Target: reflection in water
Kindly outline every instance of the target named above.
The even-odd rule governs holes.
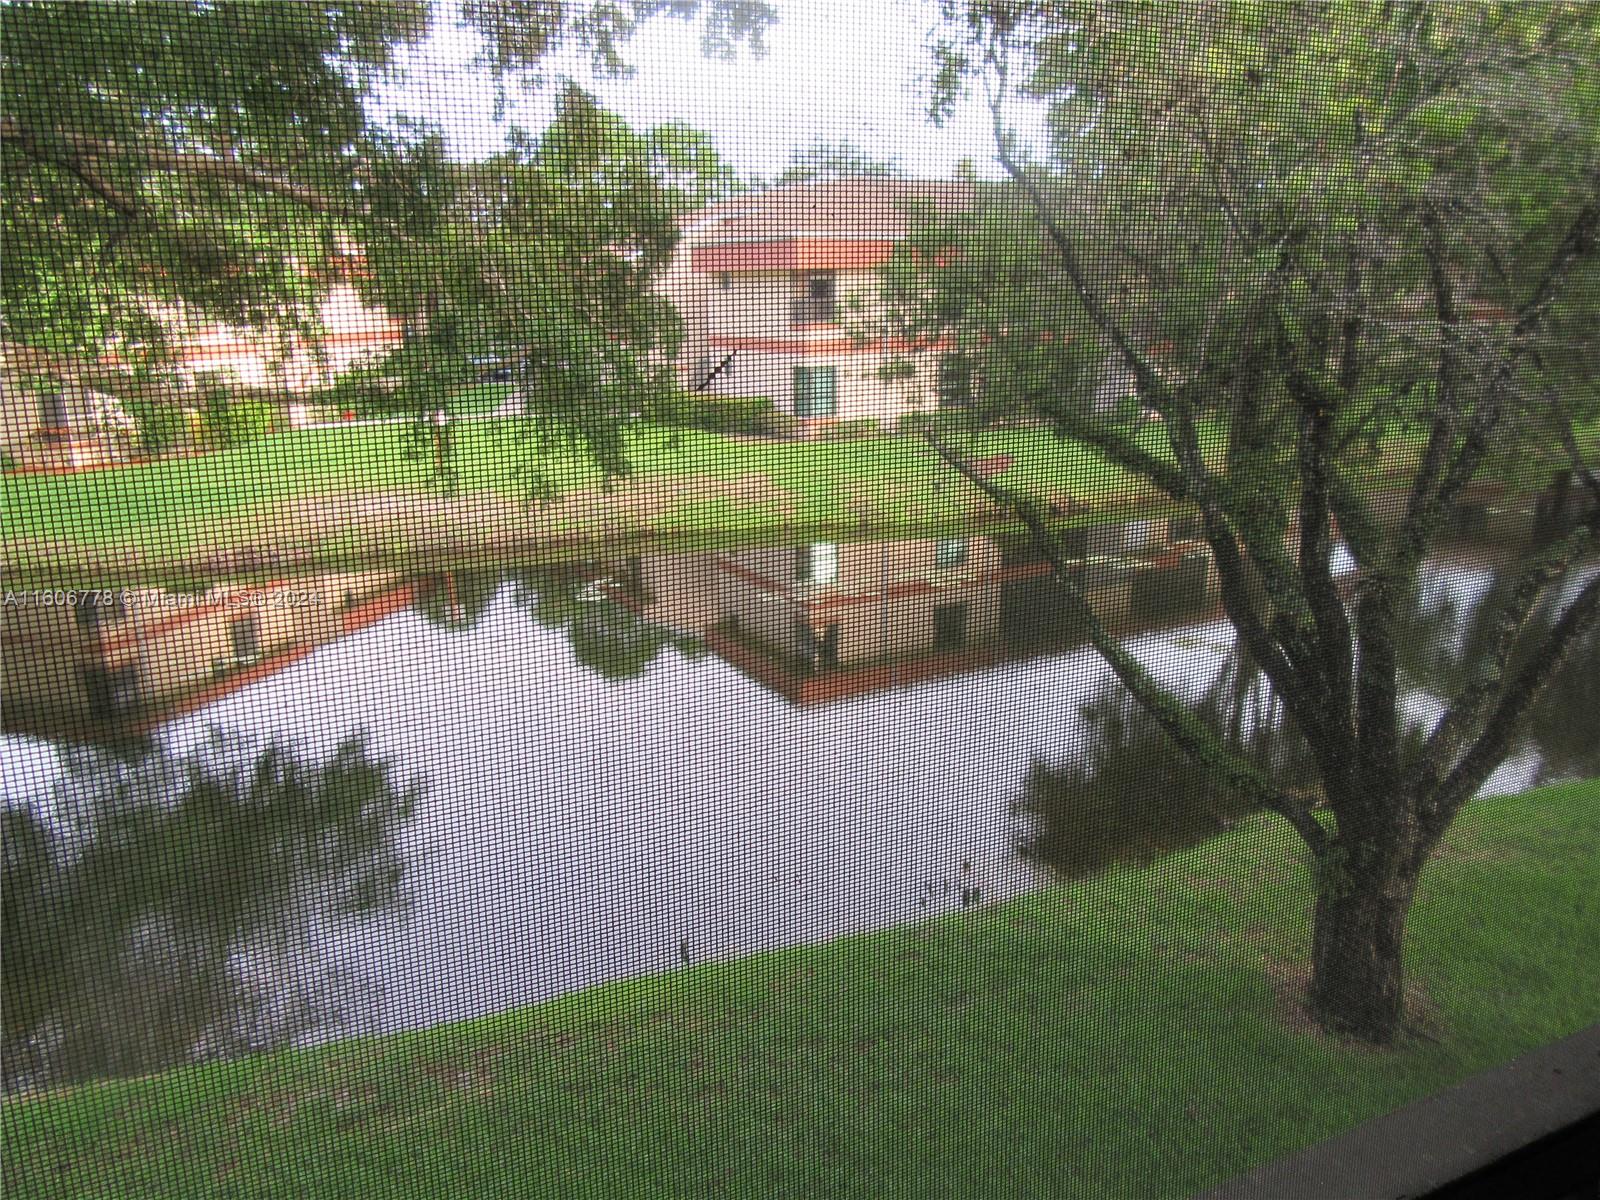
[[[330,1021],[336,981],[323,972],[305,970],[317,927],[397,905],[404,866],[393,839],[421,796],[417,786],[396,787],[387,768],[350,739],[324,763],[309,763],[276,744],[252,755],[219,736],[185,756],[154,749],[128,755],[81,747],[58,751],[60,772],[42,800],[5,799],[3,1030],[6,1089],[135,1074],[186,1061],[231,1056],[303,1036]]]
[[[1035,760],[1014,810],[1029,819],[1018,849],[1068,877],[1089,875],[1116,863],[1146,863],[1226,830],[1252,808],[1179,750],[1148,712],[1134,702],[1118,683],[1102,689],[1081,711],[1088,731],[1083,752],[1060,767]],[[1228,748],[1249,761],[1280,788],[1295,789],[1314,777],[1311,759],[1302,742],[1285,729],[1281,705],[1242,645],[1235,641],[1191,709],[1216,732]]]
[[[1451,581],[1438,572],[1426,573],[1408,632],[1396,641],[1402,652],[1401,667],[1408,681],[1427,697],[1454,696],[1467,686],[1495,639],[1495,615],[1511,589],[1511,576],[1480,569]],[[1600,739],[1595,736],[1600,708],[1600,628],[1592,628],[1577,641],[1564,663],[1552,676],[1523,722],[1521,743],[1511,757],[1532,758],[1538,766],[1528,784],[1600,775]],[[1528,648],[1546,635],[1572,594],[1594,572],[1592,567],[1576,572],[1563,592],[1545,598],[1529,617],[1527,629],[1511,659],[1511,670],[1519,668]],[[1423,702],[1424,712],[1437,715],[1437,702]]]
[[[301,583],[325,606],[234,645],[224,606],[165,625],[50,624],[86,663],[125,651],[147,685],[137,723],[152,747],[140,757],[8,738],[0,762],[7,800],[5,1027],[10,1084],[117,1074],[282,1041],[404,1029],[486,1014],[611,979],[866,930],[1027,891],[1058,869],[1078,873],[1152,857],[1226,827],[1239,810],[1193,775],[1119,693],[1063,604],[1059,584],[1024,542],[979,536],[653,556],[412,580],[354,575],[344,589]],[[1137,521],[1078,531],[1070,548],[1079,583],[1149,671],[1192,692],[1219,728],[1291,786],[1309,778],[1258,679],[1215,614],[1215,577],[1205,553],[1175,521]],[[1491,570],[1434,567],[1408,661],[1408,686],[1447,693],[1470,665]],[[1518,786],[1543,773],[1594,773],[1594,749],[1577,729],[1600,672],[1592,636],[1540,709]],[[263,776],[205,740],[216,726],[243,744],[297,745]],[[7,684],[8,719],[52,687],[44,677]],[[197,694],[191,652],[233,654]],[[391,785],[386,762],[428,772],[428,790]],[[403,867],[409,908],[394,906]]]
[[[1153,718],[1115,684],[1101,691],[1082,711],[1089,731],[1084,751],[1059,767],[1036,760],[1014,809],[1029,822],[1018,843],[1021,851],[1069,877],[1091,874],[1114,863],[1150,861],[1229,829],[1248,809],[1173,745]],[[1421,573],[1419,592],[1398,634],[1403,684],[1411,692],[1411,723],[1401,744],[1402,756],[1416,754],[1441,711],[1437,696],[1455,696],[1465,687],[1493,639],[1496,613],[1510,586],[1509,578],[1486,570],[1434,563]],[[1600,703],[1600,631],[1592,630],[1578,641],[1525,720],[1521,741],[1485,791],[1512,790],[1554,780],[1600,774],[1600,745],[1594,735],[1596,705]],[[1286,726],[1282,707],[1242,646],[1236,642],[1192,707],[1231,749],[1255,764],[1277,788],[1291,792],[1314,786],[1317,775],[1307,745]],[[1531,615],[1522,647],[1544,635],[1567,601],[1553,596]]]
[[[545,628],[563,632],[577,660],[609,680],[619,681],[638,678],[670,649],[691,660],[705,652],[701,640],[640,617],[595,584],[585,572],[525,571],[514,574],[511,603]]]

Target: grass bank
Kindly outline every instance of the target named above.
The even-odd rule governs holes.
[[[907,927],[597,988],[525,1010],[441,1029],[79,1088],[7,1104],[4,1111],[6,1195],[324,1196],[1181,1196],[1342,1130],[1600,1019],[1600,781],[1474,803],[1427,872],[1412,922],[1410,966],[1426,1035],[1384,1052],[1335,1044],[1309,1029],[1292,997],[1307,955],[1309,885],[1279,824],[1262,818],[1156,864],[1051,887],[1020,900]]]
[[[748,540],[820,532],[933,532],[968,520],[988,507],[976,488],[954,476],[925,444],[910,435],[844,441],[770,442],[643,426],[629,436],[636,478],[606,492],[598,469],[577,454],[545,460],[544,467],[569,493],[553,506],[528,508],[521,466],[526,460],[515,420],[483,419],[455,425],[457,485],[449,494],[437,481],[431,464],[408,455],[405,425],[363,425],[290,431],[219,453],[71,474],[8,475],[0,479],[0,553],[15,580],[50,572],[113,570],[143,577],[205,569],[208,561],[228,552],[298,566],[398,561],[560,541],[641,536],[688,542],[712,534]],[[1012,456],[1005,480],[1090,509],[1148,500],[1148,493],[1092,452],[1033,429],[988,434],[978,440],[977,453]]]

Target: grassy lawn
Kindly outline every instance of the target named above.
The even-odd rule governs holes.
[[[601,987],[522,1011],[445,1028],[79,1088],[4,1107],[6,1195],[331,1196],[1180,1196],[1323,1138],[1600,1019],[1600,781],[1473,804],[1427,874],[1412,920],[1410,966],[1429,1036],[1383,1052],[1337,1044],[1312,1033],[1279,992],[1307,957],[1308,884],[1278,823],[1260,819],[1159,863],[1050,887],[1017,901],[873,934]]]
[[[644,426],[630,434],[628,450],[637,475],[607,493],[593,464],[574,453],[544,461],[545,472],[567,491],[563,501],[549,508],[529,507],[522,467],[530,457],[517,420],[493,418],[455,424],[457,487],[448,494],[429,463],[409,455],[406,424],[345,426],[284,432],[229,451],[72,475],[0,475],[0,557],[16,586],[32,581],[109,586],[121,580],[205,574],[218,554],[248,549],[267,569],[384,564],[403,566],[434,556],[460,561],[501,549],[643,536],[684,544],[848,536],[928,536],[964,527],[992,509],[979,490],[950,471],[920,439],[903,434],[844,441],[764,441]],[[1142,513],[1156,500],[1151,490],[1086,448],[1037,429],[982,434],[969,443],[972,454],[1012,456],[1002,481],[1067,504],[1082,521]],[[1418,448],[1409,442],[1391,447],[1375,464],[1374,483],[1403,469]],[[464,411],[496,404],[506,385],[482,385],[460,399]],[[1152,450],[1162,449],[1164,432],[1153,426],[1144,433]],[[1541,464],[1525,482],[1542,486],[1550,470]]]
[[[513,384],[485,382],[465,386],[457,390],[450,398],[449,405],[451,412],[458,415],[486,414],[495,410],[512,395]]]
[[[0,479],[0,527],[13,569],[60,556],[63,548],[99,553],[104,560],[142,555],[153,563],[172,564],[206,549],[296,536],[284,506],[299,501],[324,512],[353,511],[353,497],[383,497],[398,524],[425,527],[428,509],[444,497],[430,464],[408,456],[405,425],[375,425],[301,430],[277,434],[229,451],[107,470],[55,475],[8,475]],[[629,450],[638,478],[622,488],[648,501],[663,533],[707,528],[742,534],[781,533],[841,526],[892,529],[946,523],[971,515],[979,499],[974,488],[953,476],[918,439],[901,435],[851,441],[766,442],[647,427],[632,434]],[[1015,456],[1005,480],[1070,495],[1088,505],[1131,501],[1136,494],[1128,477],[1089,452],[1037,430],[986,434],[980,452]],[[526,490],[518,472],[525,455],[514,420],[482,420],[455,425],[458,493],[497,504],[480,515],[478,531],[491,538],[534,519],[518,511]],[[548,471],[576,494],[563,517],[567,531],[597,537],[610,531],[616,515],[595,500],[601,474],[585,460],[570,456],[546,464]],[[372,517],[350,516],[352,527]]]

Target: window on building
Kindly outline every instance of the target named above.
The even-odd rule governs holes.
[[[244,617],[233,620],[230,627],[230,635],[233,654],[236,661],[251,662],[258,658],[260,653],[259,625],[254,617]]]
[[[109,719],[135,711],[138,704],[138,668],[132,665],[116,668],[93,664],[82,669],[81,677],[91,715],[100,719]]]
[[[78,598],[75,608],[75,616],[78,627],[86,631],[92,631],[105,624],[122,620],[126,615],[126,608],[122,597],[114,593],[91,592]]]
[[[817,542],[800,548],[796,555],[796,581],[802,584],[831,584],[837,582],[839,567],[838,544],[831,542]]]
[[[934,638],[934,648],[944,650],[961,648],[966,644],[967,636],[968,604],[964,603],[936,606],[933,610]]]
[[[794,368],[793,383],[793,414],[797,417],[828,417],[837,414],[837,385],[836,368],[829,366],[801,366]]]
[[[833,322],[836,318],[836,273],[832,271],[802,273],[799,277],[799,294],[795,302],[794,322],[798,324]]]
[[[43,393],[40,397],[40,423],[42,427],[53,430],[66,428],[68,421],[68,408],[65,393],[57,388]]]
[[[934,546],[934,564],[937,569],[953,569],[964,565],[968,559],[969,540],[965,538],[936,539]]]
[[[717,285],[720,290],[727,291],[732,289],[732,281],[731,274],[727,272],[718,273],[717,280]]]
[[[795,622],[796,644],[800,658],[810,667],[837,666],[839,660],[840,626],[837,622],[830,623],[820,629],[816,628],[808,620],[802,619]]]
[[[957,408],[969,406],[972,400],[972,372],[970,359],[964,354],[949,354],[941,357],[938,365],[937,396],[939,406],[943,408]]]

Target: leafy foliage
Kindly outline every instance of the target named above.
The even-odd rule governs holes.
[[[677,243],[675,218],[732,180],[701,134],[675,125],[637,133],[570,86],[546,135],[476,165],[446,164],[435,139],[395,151],[392,170],[414,180],[406,206],[373,214],[365,240],[376,294],[390,311],[407,315],[409,337],[381,369],[408,382],[401,395],[423,423],[459,388],[475,380],[484,359],[510,362],[530,452],[525,459],[529,495],[548,499],[560,486],[542,466],[563,451],[582,450],[610,476],[628,473],[622,435],[639,413],[664,398],[673,386],[667,364],[678,345],[677,313],[651,285]]]
[[[773,181],[777,186],[807,182],[830,181],[854,178],[903,178],[904,172],[895,160],[877,159],[847,140],[830,143],[818,139],[807,147],[793,152],[789,166]]]
[[[1521,719],[1600,613],[1600,579],[1567,591],[1559,617],[1531,622],[1536,604],[1600,538],[1600,490],[1592,431],[1600,408],[1592,351],[1600,329],[1600,14],[1590,5],[1144,5],[1080,2],[951,5],[933,110],[941,120],[959,89],[980,83],[991,101],[1007,184],[980,190],[973,206],[929,221],[892,264],[885,291],[916,336],[949,338],[976,366],[983,393],[971,416],[1031,413],[1196,510],[1218,569],[1226,611],[1314,760],[1330,824],[1227,744],[1211,723],[1156,684],[1079,603],[1101,653],[1159,726],[1219,781],[1280,811],[1347,884],[1319,897],[1315,1004],[1328,1027],[1382,1042],[1399,1028],[1399,937],[1418,873],[1459,808],[1510,750]],[[1486,649],[1432,731],[1409,743],[1398,688],[1399,615],[1424,557],[1478,479],[1537,488],[1559,469],[1582,481],[1592,501],[1575,529],[1528,556],[1490,618]],[[1047,100],[1054,142],[1049,164],[1024,163],[1005,127],[1005,104],[1018,92]],[[1048,511],[981,478],[951,444],[933,442],[976,484],[1012,506],[1046,547],[1054,545]],[[1356,570],[1336,580],[1334,554],[1341,533]]]
[[[136,423],[139,448],[147,455],[156,456],[169,452],[182,444],[188,429],[188,423],[183,408],[157,397],[140,396],[125,403],[127,410]]]
[[[264,436],[273,431],[280,419],[280,409],[263,396],[251,390],[216,387],[208,392],[200,410],[201,435],[212,446],[225,449],[241,445]]]
[[[619,445],[625,394],[655,386],[646,359],[672,348],[671,315],[644,284],[671,247],[674,207],[699,202],[732,180],[703,137],[678,125],[638,135],[570,89],[554,129],[484,164],[451,164],[434,130],[372,125],[364,101],[400,47],[427,33],[434,7],[422,0],[220,5],[194,0],[157,4],[35,2],[0,6],[6,87],[0,125],[7,193],[0,221],[8,261],[0,291],[6,336],[56,349],[158,362],[163,355],[161,309],[238,323],[298,326],[313,309],[326,267],[356,244],[365,251],[371,294],[411,320],[409,343],[390,366],[406,395],[424,406],[459,379],[466,357],[484,347],[522,354],[530,434],[539,443],[583,446],[612,474],[626,470]],[[608,70],[622,70],[619,45],[644,22],[661,15],[702,20],[708,52],[728,53],[740,42],[756,47],[773,11],[752,0],[550,4],[466,3],[462,19],[486,39],[484,68],[516,82],[558,45],[585,47]],[[554,485],[534,472],[529,487],[545,495]]]

